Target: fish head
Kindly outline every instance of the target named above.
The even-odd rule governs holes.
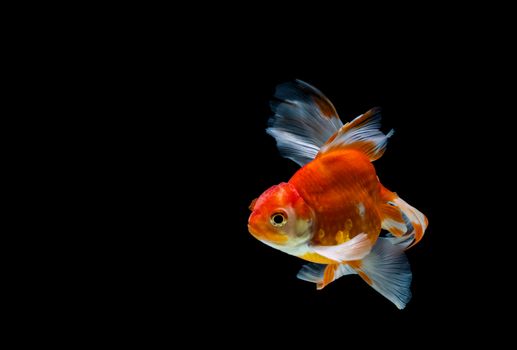
[[[281,183],[281,184],[273,186],[267,190],[258,198],[253,201],[250,206],[251,214],[249,218],[248,225],[249,232],[260,241],[276,248],[295,246],[308,242],[312,238],[315,219],[314,211],[307,205],[294,186],[288,183]]]

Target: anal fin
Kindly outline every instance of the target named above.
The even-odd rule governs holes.
[[[338,279],[343,276],[351,274],[357,274],[357,272],[347,264],[332,264],[326,265],[322,264],[310,263],[304,265],[298,273],[297,278],[305,281],[314,283],[317,285],[317,289],[320,290],[332,282]]]

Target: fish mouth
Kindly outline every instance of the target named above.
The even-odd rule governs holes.
[[[256,233],[253,229],[251,225],[249,223],[248,225],[248,230],[252,236],[253,236],[258,239],[258,235]]]
[[[267,240],[267,239],[262,232],[252,225],[248,224],[248,230],[251,235],[258,240],[261,241]]]
[[[285,244],[288,239],[287,236],[275,236],[266,231],[261,231],[263,230],[258,231],[255,229],[249,223],[248,225],[248,229],[251,235],[260,241],[266,243],[266,242],[280,245]]]

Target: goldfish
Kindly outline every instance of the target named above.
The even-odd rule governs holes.
[[[295,80],[277,86],[271,105],[273,115],[269,120],[266,132],[275,139],[280,154],[301,166],[289,180],[269,188],[251,203],[248,229],[252,236],[268,246],[306,261],[297,275],[299,279],[313,283],[319,291],[342,276],[356,274],[398,308],[403,309],[412,297],[410,288],[412,275],[409,263],[404,251],[421,241],[429,222],[423,214],[381,184],[372,162],[380,158],[386,150],[388,140],[393,134],[393,129],[385,135],[380,129],[381,113],[378,107],[372,108],[344,125],[330,100],[320,91],[306,82]]]

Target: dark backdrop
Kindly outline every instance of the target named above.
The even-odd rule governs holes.
[[[405,334],[418,333],[426,326],[433,335],[451,334],[457,336],[456,324],[479,327],[479,314],[500,310],[504,292],[494,274],[494,245],[486,242],[486,235],[494,228],[494,185],[492,172],[498,160],[485,152],[498,147],[493,138],[493,123],[478,121],[491,115],[483,73],[473,74],[460,56],[441,59],[417,60],[424,52],[385,61],[381,52],[370,52],[366,55],[297,60],[296,55],[263,57],[247,51],[219,60],[202,61],[184,69],[161,69],[167,64],[161,61],[157,69],[150,68],[135,109],[136,137],[131,140],[140,163],[135,168],[143,200],[136,200],[138,211],[128,222],[139,221],[129,230],[136,235],[128,258],[134,269],[120,269],[131,282],[128,294],[115,295],[116,301],[131,299],[135,304],[122,312],[130,319],[147,319],[157,332],[168,329],[177,320],[190,329],[224,329],[217,336],[224,340],[231,339],[233,333],[242,328],[247,335],[265,337],[289,330],[303,333],[309,327],[321,327],[323,333],[336,325],[348,326],[358,330],[399,331]],[[295,278],[304,261],[275,250],[254,239],[247,231],[250,202],[270,186],[289,179],[298,169],[297,165],[279,155],[273,139],[264,132],[271,113],[269,103],[277,84],[294,79],[301,79],[319,88],[334,104],[344,123],[375,106],[383,108],[383,130],[396,129],[384,156],[374,163],[381,182],[428,216],[429,226],[422,241],[407,253],[413,273],[412,299],[404,310],[400,310],[356,276],[344,277],[318,292],[314,285]]]
[[[213,212],[214,227],[203,229],[204,234],[216,234],[208,239],[214,251],[209,250],[212,257],[217,257],[218,267],[203,276],[215,295],[212,306],[219,311],[235,312],[240,316],[267,315],[273,318],[290,317],[290,312],[300,313],[302,317],[318,319],[375,319],[415,325],[427,318],[444,313],[450,319],[463,317],[462,276],[455,271],[460,270],[462,213],[458,208],[466,199],[462,197],[467,190],[461,184],[461,159],[456,152],[466,137],[458,132],[469,132],[460,126],[468,116],[459,114],[461,103],[451,90],[436,84],[440,78],[427,71],[403,75],[394,70],[380,74],[365,67],[350,67],[332,71],[309,69],[260,75],[251,74],[236,78],[217,122],[227,126],[216,128],[223,146],[215,146],[218,160],[208,175],[212,196],[206,209]],[[408,253],[413,272],[413,298],[405,310],[400,311],[356,276],[345,277],[318,292],[314,285],[297,279],[296,274],[303,261],[275,250],[257,241],[247,233],[248,204],[268,187],[288,179],[299,169],[295,163],[280,157],[273,139],[265,133],[266,122],[270,114],[268,103],[277,84],[295,78],[305,80],[322,90],[333,102],[343,121],[347,121],[375,106],[383,108],[383,127],[386,132],[393,127],[396,133],[390,140],[387,152],[375,165],[381,181],[389,188],[427,215],[430,224],[424,239]]]

